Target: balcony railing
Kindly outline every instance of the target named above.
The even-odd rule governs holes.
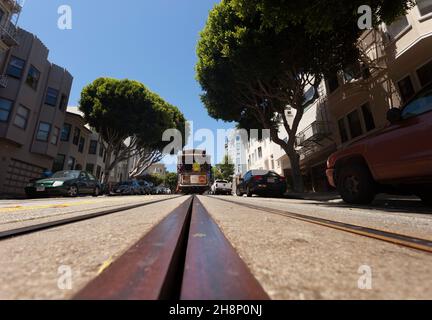
[[[321,121],[316,121],[302,131],[297,135],[297,147],[307,147],[313,145],[319,145],[322,141],[331,136],[332,132],[331,131],[331,126],[329,122]]]
[[[17,35],[18,29],[12,24],[10,23],[6,26],[1,26],[0,24],[0,37],[3,42],[8,46],[10,47],[17,46],[18,44]]]
[[[5,4],[10,8],[11,8],[12,13],[18,13],[22,10],[25,0],[4,0]]]

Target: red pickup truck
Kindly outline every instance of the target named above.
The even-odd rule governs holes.
[[[426,204],[432,205],[432,85],[420,92],[402,108],[394,108],[389,110],[387,116],[389,123],[386,127],[347,146],[330,156],[327,165],[327,176],[331,185],[336,187],[345,202],[352,204],[370,204],[378,193],[406,194],[419,196]]]

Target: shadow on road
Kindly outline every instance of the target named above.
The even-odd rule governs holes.
[[[333,207],[334,208],[360,209],[378,211],[383,211],[397,213],[432,214],[432,207],[428,207],[424,205],[421,201],[415,198],[398,198],[391,197],[387,198],[378,198],[370,205],[352,205],[344,203],[342,200],[335,202],[322,201],[318,201],[317,205],[329,208]]]

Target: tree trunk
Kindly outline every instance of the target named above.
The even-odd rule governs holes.
[[[305,189],[304,186],[304,182],[303,177],[301,172],[300,161],[300,157],[296,151],[287,153],[291,163],[291,168],[293,184],[293,190],[294,192],[303,193]]]

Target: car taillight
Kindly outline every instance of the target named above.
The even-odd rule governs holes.
[[[256,176],[252,178],[254,179],[252,180],[257,181],[261,181],[263,178],[263,176]]]

